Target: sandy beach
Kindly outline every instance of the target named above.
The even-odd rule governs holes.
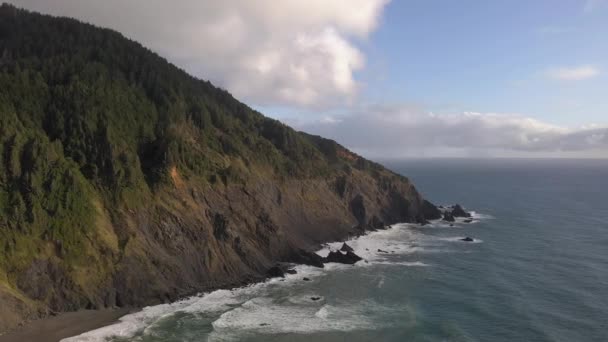
[[[30,322],[19,329],[13,332],[0,336],[0,342],[57,342],[64,338],[78,335],[82,333],[114,323],[121,317],[129,313],[132,309],[125,309],[91,310],[86,310],[75,312],[64,313],[57,316]]]

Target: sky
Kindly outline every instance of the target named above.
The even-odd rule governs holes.
[[[192,74],[224,88],[249,105],[298,129],[332,138],[363,155],[372,158],[435,157],[532,157],[608,158],[608,0],[248,0],[203,1],[199,0],[164,1],[158,0],[7,0],[17,6],[45,13],[72,17],[101,26],[112,28],[141,43]]]

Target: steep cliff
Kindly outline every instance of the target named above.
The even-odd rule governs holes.
[[[319,243],[395,222],[422,222],[437,209],[422,199],[409,180],[353,153],[333,141],[298,132],[247,107],[225,91],[189,75],[138,44],[110,30],[99,28],[70,19],[44,16],[2,4],[0,15],[0,332],[26,319],[41,317],[52,312],[118,306],[137,306],[169,301],[202,290],[260,279],[273,262],[292,259],[295,250],[315,248]]]

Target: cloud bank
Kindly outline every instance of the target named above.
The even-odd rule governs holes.
[[[548,70],[547,75],[553,79],[567,81],[575,81],[589,79],[597,76],[600,74],[600,70],[592,66],[587,65],[585,66],[569,67],[565,67]]]
[[[257,105],[328,106],[348,103],[356,94],[359,86],[354,74],[364,67],[365,59],[355,43],[366,38],[376,28],[383,9],[390,0],[258,0],[254,1],[234,0],[213,1],[183,0],[173,2],[162,0],[55,0],[51,1],[29,0],[8,0],[17,6],[50,14],[74,17],[98,25],[113,28],[147,46],[193,74],[226,88],[240,98]]]
[[[364,155],[371,157],[418,157],[429,156],[462,157],[497,156],[514,157],[535,156],[604,157],[608,156],[608,127],[591,126],[576,129],[561,127],[545,123],[535,119],[518,115],[467,112],[459,114],[440,115],[424,111],[414,107],[373,107],[351,115],[335,117],[326,117],[320,120],[304,122],[294,121],[290,123],[304,131],[332,138]]]

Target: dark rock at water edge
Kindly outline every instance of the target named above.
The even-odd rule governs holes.
[[[466,237],[459,240],[467,242],[473,242],[474,240],[474,239],[470,237]]]
[[[366,230],[400,222],[423,222],[423,198],[408,179],[352,152],[333,141],[294,130],[249,108],[225,91],[188,75],[152,52],[114,32],[64,18],[49,17],[0,4],[0,26],[11,28],[2,32],[2,90],[15,83],[20,91],[3,93],[2,103],[21,110],[4,110],[0,116],[0,150],[5,152],[0,178],[10,199],[16,199],[19,208],[8,217],[0,215],[0,273],[5,281],[0,288],[0,334],[20,322],[56,312],[119,306],[143,307],[171,301],[214,289],[238,287],[287,273],[283,265],[270,269],[278,260],[323,267],[322,258],[311,251],[326,241],[344,241],[357,225]],[[78,80],[77,89],[112,89],[123,95],[119,100],[104,92],[65,92],[66,83],[57,80]],[[95,77],[80,77],[79,70],[95,70]],[[40,231],[40,227],[62,227],[49,235]],[[36,82],[22,82],[23,75],[36,75]],[[87,111],[77,109],[87,102]]]
[[[450,213],[451,212],[446,211],[443,216],[442,220],[448,222],[454,222],[455,220],[454,216]]]
[[[327,263],[330,262],[346,264],[354,264],[359,261],[363,259],[351,251],[344,253],[340,251],[332,251],[328,254],[329,255],[322,260]]]
[[[423,200],[422,207],[422,211],[424,216],[426,220],[432,220],[439,219],[442,217],[442,213],[440,209],[433,204],[427,200]]]
[[[353,248],[348,245],[349,244],[344,243],[343,244],[340,249],[340,251],[347,252],[354,252]]]
[[[322,268],[324,267],[323,262],[323,258],[316,253],[307,251],[302,249],[299,249],[291,253],[288,261],[300,264],[317,267]]]
[[[467,212],[458,204],[456,204],[453,208],[451,214],[454,217],[463,217],[470,218],[472,215],[468,212]]]
[[[284,276],[284,272],[282,268],[280,266],[276,265],[272,267],[266,273],[269,278],[274,278],[279,277],[283,278]]]

